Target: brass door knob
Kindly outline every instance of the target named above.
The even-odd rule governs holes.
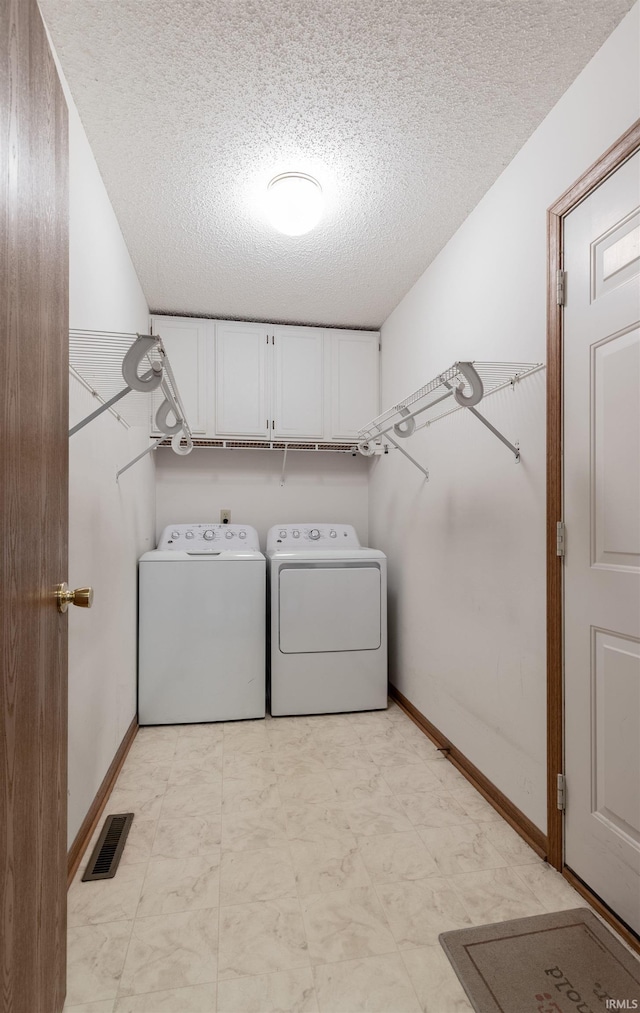
[[[92,606],[94,592],[92,587],[83,587],[70,591],[66,583],[62,583],[57,586],[55,593],[58,611],[62,613],[66,613],[70,603],[78,607],[89,608]]]

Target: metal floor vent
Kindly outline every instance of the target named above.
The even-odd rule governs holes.
[[[117,870],[134,815],[133,813],[109,815],[106,820],[82,879],[83,882],[113,878]]]

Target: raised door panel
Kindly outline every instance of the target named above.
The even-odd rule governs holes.
[[[217,322],[216,327],[216,434],[223,437],[252,438],[267,438],[270,433],[270,418],[267,399],[267,329],[265,325],[230,322]]]
[[[592,381],[591,410],[592,437],[591,444],[591,543],[592,565],[640,571],[640,483],[634,463],[640,460],[640,327],[635,324],[629,328],[605,337],[591,346],[591,377]]]
[[[359,430],[379,414],[379,332],[334,331],[330,333],[331,346],[331,439],[356,439]]]
[[[274,327],[274,371],[274,435],[279,438],[323,439],[324,434],[324,331],[318,328],[294,327]]]
[[[205,436],[213,434],[213,415],[210,392],[211,385],[209,381],[211,370],[210,359],[212,336],[212,325],[211,321],[192,318],[153,316],[152,321],[153,333],[161,336],[186,414],[186,419],[194,436]],[[159,392],[154,396],[152,404],[152,431],[156,434],[155,413],[163,399]],[[174,421],[171,415],[169,421]]]

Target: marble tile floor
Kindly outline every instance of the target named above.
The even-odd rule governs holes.
[[[80,883],[83,865],[69,891],[68,1013],[417,1013],[467,1013],[472,1009],[437,940],[440,931],[585,905],[563,878],[538,858],[394,703],[384,712],[271,719],[213,725],[143,728],[137,735],[105,812],[136,812],[117,877],[97,883]]]

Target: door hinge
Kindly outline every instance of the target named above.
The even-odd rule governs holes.
[[[556,276],[557,298],[557,304],[560,306],[566,306],[566,272],[562,270],[557,270]]]
[[[566,780],[564,774],[557,774],[557,809],[564,812],[566,808]]]
[[[558,521],[556,529],[556,555],[559,557],[565,557],[565,525],[563,521]]]

